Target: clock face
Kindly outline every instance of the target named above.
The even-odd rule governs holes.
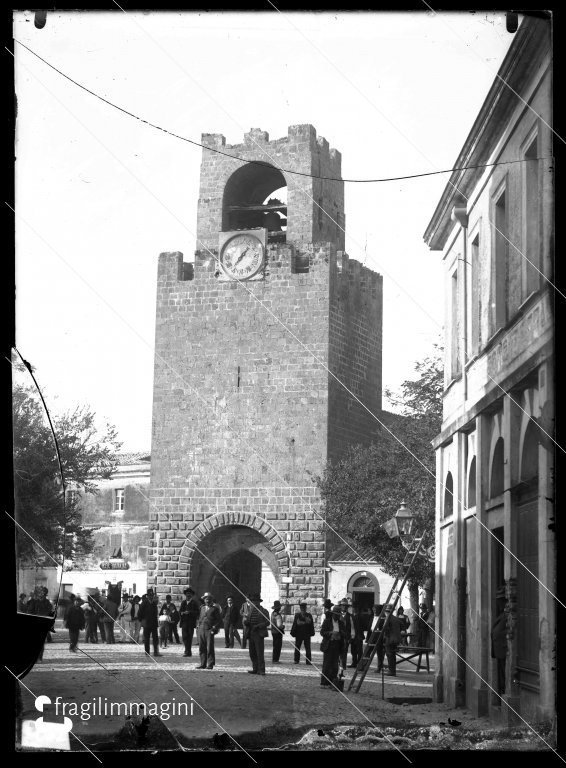
[[[256,237],[246,234],[233,236],[224,246],[221,253],[221,264],[226,274],[233,279],[243,280],[248,279],[253,276],[262,268],[264,260],[264,252],[262,243]]]

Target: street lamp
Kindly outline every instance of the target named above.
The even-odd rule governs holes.
[[[400,506],[395,515],[395,519],[397,524],[398,532],[401,537],[410,535],[412,530],[414,517],[410,510],[406,507],[405,501],[402,501]]]
[[[403,544],[406,543],[402,540],[410,536],[412,529],[414,519],[413,515],[403,500],[394,517],[386,521],[383,526],[390,538],[400,537]]]

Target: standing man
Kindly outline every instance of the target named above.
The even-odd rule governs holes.
[[[194,596],[196,592],[189,587],[184,590],[185,598],[182,602],[180,608],[180,624],[182,632],[182,638],[184,645],[184,651],[183,656],[187,657],[192,655],[192,642],[194,632],[200,611],[200,605]]]
[[[497,660],[497,693],[502,696],[505,692],[505,677],[507,648],[506,625],[505,602],[505,587],[499,587],[496,593],[496,617],[491,629],[491,656]],[[500,700],[498,700],[496,705],[500,705]]]
[[[332,685],[338,674],[339,664],[341,655],[344,653],[343,649],[346,644],[346,630],[342,612],[340,606],[335,605],[326,615],[321,627],[323,659],[322,674],[320,683],[321,687],[330,687],[334,690],[339,690]]]
[[[140,596],[134,596],[130,611],[130,630],[129,628],[130,637],[135,644],[139,643],[140,627],[141,625],[139,617],[140,603]]]
[[[272,663],[280,663],[280,658],[283,636],[285,631],[284,626],[284,620],[281,614],[281,604],[277,599],[272,606],[271,621],[271,631],[273,644],[272,655]]]
[[[302,644],[304,644],[304,650],[306,658],[306,664],[311,664],[311,637],[315,635],[313,616],[307,612],[307,603],[302,601],[299,605],[299,612],[295,614],[294,621],[290,633],[295,639],[294,664],[300,664],[300,649]]]
[[[408,635],[410,623],[409,618],[404,614],[404,609],[401,605],[397,611],[397,618],[399,619],[401,626],[401,645],[408,645]]]
[[[364,632],[363,615],[361,614],[357,605],[353,604],[352,608],[350,645],[351,649],[352,661],[350,667],[356,668],[363,652],[363,644]]]
[[[401,638],[401,622],[393,613],[393,609],[392,605],[387,605],[384,610],[385,612],[386,625],[383,633],[385,652],[388,662],[388,667],[387,676],[396,676],[396,654]]]
[[[205,604],[201,606],[198,621],[200,664],[196,669],[207,669],[212,670],[215,664],[215,658],[214,637],[217,633],[222,625],[222,618],[220,609],[214,602],[214,598],[211,593],[207,592],[201,597]]]
[[[381,615],[383,606],[380,604],[375,604],[372,609],[373,611],[373,615],[369,631],[366,638],[366,642],[369,642],[372,633],[376,631],[380,631],[383,627],[385,621],[385,617]],[[385,654],[383,632],[378,637],[376,648],[377,660],[377,671],[378,673],[382,671]]]
[[[158,637],[158,597],[148,590],[147,600],[140,605],[138,616],[144,631],[144,642],[145,652],[148,656],[150,653],[150,636],[153,642],[154,656],[161,656],[158,647],[159,642]]]
[[[343,598],[340,602],[339,605],[341,613],[341,618],[344,623],[346,635],[345,646],[342,651],[341,659],[340,659],[342,668],[345,669],[347,665],[347,656],[348,648],[350,645],[353,632],[352,627],[351,615],[348,610],[348,602],[347,598]]]
[[[28,611],[28,604],[26,600],[26,595],[27,594],[24,593],[20,594],[19,599],[17,605],[17,611],[20,613],[27,613]]]
[[[177,626],[180,616],[175,604],[173,603],[171,593],[166,596],[166,602],[161,606],[160,615],[165,613],[169,617],[168,630],[168,642],[172,643],[174,637],[177,645],[180,643],[177,630]]]
[[[249,615],[246,620],[249,627],[249,653],[253,668],[247,672],[253,674],[265,675],[264,641],[268,634],[268,628],[270,625],[269,615],[266,609],[260,606],[262,600],[259,594],[255,593],[250,596],[251,610]]]
[[[81,599],[76,595],[72,603],[67,609],[64,619],[65,626],[69,631],[69,639],[70,643],[69,650],[73,652],[77,652],[77,646],[79,638],[80,632],[85,626],[85,617],[84,612],[81,607]]]
[[[246,599],[242,605],[240,609],[240,618],[241,616],[243,630],[242,635],[242,648],[245,650],[249,635],[249,628],[248,619],[252,609],[252,604],[249,599]]]
[[[90,601],[90,597],[87,595],[87,601],[82,606],[85,622],[85,643],[97,643],[96,630],[96,626],[94,618],[95,616],[95,612]]]
[[[114,626],[118,613],[118,604],[109,597],[106,600],[104,605],[103,620],[106,636],[106,642],[109,644],[115,644],[114,630]]]
[[[239,618],[239,613],[238,609],[234,604],[232,596],[228,596],[226,605],[223,612],[223,618],[225,637],[225,648],[234,648],[234,638],[236,638],[241,648],[242,644],[238,631],[237,626]]]
[[[127,592],[124,592],[119,607],[117,619],[117,625],[120,631],[120,643],[126,643],[129,639],[127,635],[127,624],[131,609],[131,603]]]

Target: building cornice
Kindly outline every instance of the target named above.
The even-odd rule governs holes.
[[[509,393],[513,396],[512,390],[516,387],[533,371],[541,364],[553,358],[554,343],[553,339],[549,339],[527,360],[518,368],[511,372],[499,382],[494,383],[493,387],[477,402],[458,417],[444,427],[441,432],[431,442],[433,449],[436,450],[451,441],[456,433],[462,431],[467,431],[471,423],[482,413],[489,409],[496,401],[501,399]]]
[[[508,127],[508,121],[519,100],[523,85],[536,69],[547,52],[550,21],[526,16],[518,30],[459,155],[454,165],[455,169],[483,165],[490,161],[490,155]],[[485,171],[485,167],[453,171],[424,235],[424,240],[432,250],[442,250],[454,226],[451,216],[454,206],[465,206],[472,191]]]

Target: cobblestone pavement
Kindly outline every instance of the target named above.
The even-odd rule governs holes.
[[[443,705],[431,703],[433,673],[400,666],[396,678],[385,677],[385,686],[374,670],[368,674],[359,694],[346,690],[353,670],[348,669],[344,694],[320,687],[321,652],[313,650],[313,666],[294,664],[292,643],[284,643],[280,664],[271,664],[271,640],[266,641],[266,676],[247,675],[250,664],[248,650],[223,648],[223,637],[216,640],[216,665],[213,671],[195,669],[199,662],[196,646],[191,658],[182,658],[182,644],[162,649],[160,658],[144,656],[143,648],[130,644],[79,644],[79,651],[73,654],[63,642],[46,643],[44,657],[23,681],[31,693],[22,688],[24,718],[34,719],[39,716],[34,707],[34,696],[48,695],[53,703],[59,696],[73,722],[73,732],[92,749],[119,749],[119,735],[125,724],[125,707],[118,706],[142,701],[157,708],[156,714],[167,715],[157,724],[169,738],[169,748],[178,749],[180,744],[195,748],[210,747],[214,733],[227,732],[248,749],[272,747],[298,741],[312,728],[328,731],[339,725],[356,725],[382,735],[384,727],[403,728],[434,725],[455,717],[468,729],[487,732],[494,727],[485,719],[475,719],[465,709],[451,710]],[[384,747],[394,749],[391,739],[386,737]],[[76,741],[72,749],[84,749]]]

